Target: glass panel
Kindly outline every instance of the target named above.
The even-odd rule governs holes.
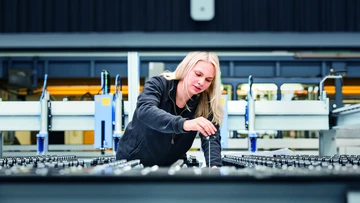
[[[270,83],[266,83],[264,84],[253,84],[252,88],[253,94],[253,98],[256,98],[256,100],[261,100],[259,101],[266,100],[276,100],[277,98],[277,88],[276,84]],[[249,90],[249,85],[247,84],[239,84],[237,88],[237,100],[246,100],[247,95]]]
[[[222,94],[226,94],[228,96],[228,100],[232,100],[232,88],[231,84],[222,84]]]
[[[281,88],[282,100],[288,101],[291,100],[317,100],[318,97],[319,87],[315,85],[309,84],[291,83],[288,83],[281,85],[280,90]]]

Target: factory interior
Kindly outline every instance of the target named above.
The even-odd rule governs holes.
[[[236,0],[142,0],[75,1],[71,0],[25,1],[0,0],[0,202],[80,202],[174,202],[220,202],[283,203],[288,202],[360,203],[360,1]],[[217,54],[220,62],[223,115],[224,119],[220,127],[222,166],[215,168],[207,166],[204,154],[209,152],[203,151],[201,137],[197,135],[185,159],[180,159],[169,166],[145,166],[140,159],[128,160],[116,160],[118,143],[134,113],[138,97],[148,79],[167,71],[174,71],[185,56],[192,51],[211,51]]]

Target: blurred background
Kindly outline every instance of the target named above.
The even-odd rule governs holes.
[[[174,70],[187,52],[197,50],[206,50],[218,53],[221,63],[223,94],[227,94],[229,100],[245,100],[248,88],[247,79],[250,74],[254,77],[254,93],[257,100],[317,100],[319,95],[319,83],[326,75],[343,75],[343,80],[327,80],[324,87],[331,101],[331,107],[336,108],[360,102],[360,1],[356,0],[0,0],[0,96],[3,101],[38,101],[41,94],[44,75],[48,75],[48,90],[53,101],[72,100],[92,100],[100,90],[100,72],[105,69],[109,71],[113,85],[116,74],[120,74],[123,86],[123,97],[126,101],[128,85],[127,53],[132,50],[140,53],[140,92],[146,79],[165,70]],[[276,139],[280,141],[269,144],[268,149],[275,149],[290,146],[292,149],[311,153],[318,149],[318,131],[265,131],[258,134],[261,139]],[[58,132],[50,131],[49,136],[49,144],[90,145],[94,143],[94,131],[72,131]],[[22,131],[20,132],[3,132],[5,145],[36,145],[36,132]],[[229,138],[235,139],[247,138],[247,132],[229,132]],[[247,146],[245,139],[243,145],[233,147],[238,150],[246,150]],[[358,152],[346,148],[344,152],[354,154]],[[281,142],[290,139],[296,142]],[[111,87],[111,92],[115,93],[115,88]]]

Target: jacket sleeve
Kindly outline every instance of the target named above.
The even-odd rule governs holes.
[[[137,107],[134,114],[138,120],[139,120],[145,125],[150,128],[158,131],[164,133],[176,133],[174,134],[186,133],[183,129],[183,124],[186,119],[180,116],[173,115],[158,107],[160,105],[163,94],[169,94],[165,90],[167,89],[165,84],[162,80],[161,76],[157,76],[149,79],[145,84],[142,93],[138,96]]]
[[[219,125],[216,125],[217,131],[215,134],[210,136],[209,139],[207,139],[201,134],[203,133],[199,133],[201,139],[202,147],[202,148],[204,152],[205,159],[207,166],[218,166],[218,167],[222,166],[221,151],[221,139]],[[210,155],[210,165],[209,162],[209,153]],[[210,154],[209,152],[210,150]]]

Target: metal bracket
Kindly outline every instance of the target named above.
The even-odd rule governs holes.
[[[47,103],[48,111],[48,118],[47,116],[48,122],[48,131],[51,131],[52,129],[52,114],[51,109],[52,111],[51,102],[49,99]]]

